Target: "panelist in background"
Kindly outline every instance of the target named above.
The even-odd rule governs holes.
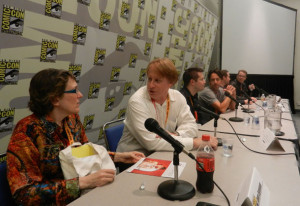
[[[183,77],[183,83],[184,83],[183,87],[180,91],[186,99],[188,105],[189,105],[191,113],[193,114],[195,118],[197,123],[201,124],[205,124],[207,121],[207,119],[210,119],[210,115],[198,109],[197,110],[197,106],[204,106],[205,108],[205,102],[204,104],[203,100],[198,98],[198,92],[202,91],[204,89],[206,81],[205,80],[203,74],[203,70],[200,68],[189,68],[184,72]]]
[[[9,143],[7,151],[7,177],[10,187],[12,195],[17,205],[66,205],[80,196],[81,190],[105,185],[113,181],[115,176],[115,170],[111,169],[102,169],[92,174],[82,177],[65,180],[59,159],[59,152],[75,142],[79,142],[83,144],[88,142],[83,126],[78,115],[80,99],[83,95],[78,89],[75,78],[69,71],[53,69],[45,69],[35,74],[30,83],[29,91],[30,95],[29,108],[33,113],[18,122],[14,130]],[[144,155],[138,152],[130,152],[126,153],[109,153],[115,162],[135,163]]]
[[[220,84],[220,87],[225,88],[230,84],[230,79],[231,81],[230,76],[230,75],[228,71],[229,70],[222,70],[224,69],[220,70],[220,72],[222,76]]]
[[[243,70],[239,70],[235,80],[233,80],[230,84],[234,86],[236,89],[236,93],[237,99],[238,101],[243,103],[244,104],[248,104],[248,99],[244,93],[248,94],[250,97],[252,92],[255,88],[255,86],[254,84],[246,85],[245,81],[247,78],[247,71]],[[252,101],[255,102],[257,101],[257,99],[253,97],[251,97]],[[250,103],[251,104],[252,104],[251,100]]]
[[[178,91],[170,88],[178,81],[178,73],[172,61],[166,58],[159,58],[150,62],[146,70],[147,76],[147,86],[142,87],[133,94],[129,100],[126,112],[126,117],[124,121],[125,127],[117,148],[118,152],[132,151],[134,150],[142,152],[146,155],[148,155],[155,151],[174,151],[173,147],[166,141],[160,137],[146,129],[144,125],[145,121],[149,118],[153,118],[159,123],[160,127],[167,131],[171,136],[183,144],[187,150],[197,149],[202,141],[202,139],[198,137],[198,128],[195,119],[191,113],[184,96]],[[211,138],[211,144],[215,150],[217,147],[217,138]]]
[[[225,96],[225,91],[229,93],[233,98],[236,98],[235,88],[229,84],[226,88],[222,89],[221,84],[222,75],[220,71],[221,70],[216,69],[214,70],[210,70],[208,74],[208,78],[209,86],[204,88],[199,94],[199,98],[204,102],[205,102],[205,107],[213,112],[219,113],[223,113],[228,109],[234,110],[235,108],[235,102],[230,99],[229,97]],[[213,117],[210,117],[209,121]]]

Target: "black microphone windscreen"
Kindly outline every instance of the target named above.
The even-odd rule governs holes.
[[[153,118],[149,118],[145,121],[144,125],[147,130],[151,132],[154,132],[156,127],[157,129],[159,126],[158,122],[154,119]]]

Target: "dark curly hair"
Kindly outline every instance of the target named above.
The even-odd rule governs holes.
[[[208,80],[208,83],[210,79],[212,74],[214,73],[217,74],[220,79],[222,79],[222,75],[220,70],[218,69],[213,69],[215,70],[210,70],[208,74],[208,78],[207,76]]]
[[[43,116],[49,114],[53,110],[53,106],[52,102],[57,98],[59,98],[63,96],[67,83],[70,78],[75,80],[75,77],[69,72],[65,70],[62,70],[50,68],[51,69],[45,69],[40,71],[34,75],[30,83],[29,91],[30,99],[28,105],[29,109],[37,116]]]

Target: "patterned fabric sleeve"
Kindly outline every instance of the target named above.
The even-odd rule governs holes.
[[[28,122],[30,118],[25,118],[18,123],[14,131],[9,144],[7,152],[7,160],[8,168],[7,175],[13,196],[18,205],[66,205],[80,196],[79,183],[78,178],[68,180],[64,180],[58,157],[58,152],[68,146],[57,140],[62,137],[55,137],[55,141],[48,144],[46,134],[44,134],[44,129],[36,123]],[[87,138],[83,129],[79,132],[83,142],[87,142]],[[75,121],[80,119],[75,118]]]

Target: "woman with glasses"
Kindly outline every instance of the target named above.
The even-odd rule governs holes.
[[[79,90],[75,79],[73,75],[67,71],[54,69],[46,69],[37,73],[31,80],[29,91],[30,95],[29,108],[33,113],[18,122],[11,137],[7,152],[7,176],[13,197],[18,205],[65,205],[79,197],[81,190],[105,185],[113,181],[115,176],[115,170],[109,169],[102,169],[92,174],[82,177],[65,180],[62,171],[59,160],[59,152],[75,142],[79,142],[83,144],[88,142],[88,140],[78,114],[80,101],[83,96]],[[137,152],[129,152],[125,153],[109,153],[115,162],[136,163],[144,154]]]

